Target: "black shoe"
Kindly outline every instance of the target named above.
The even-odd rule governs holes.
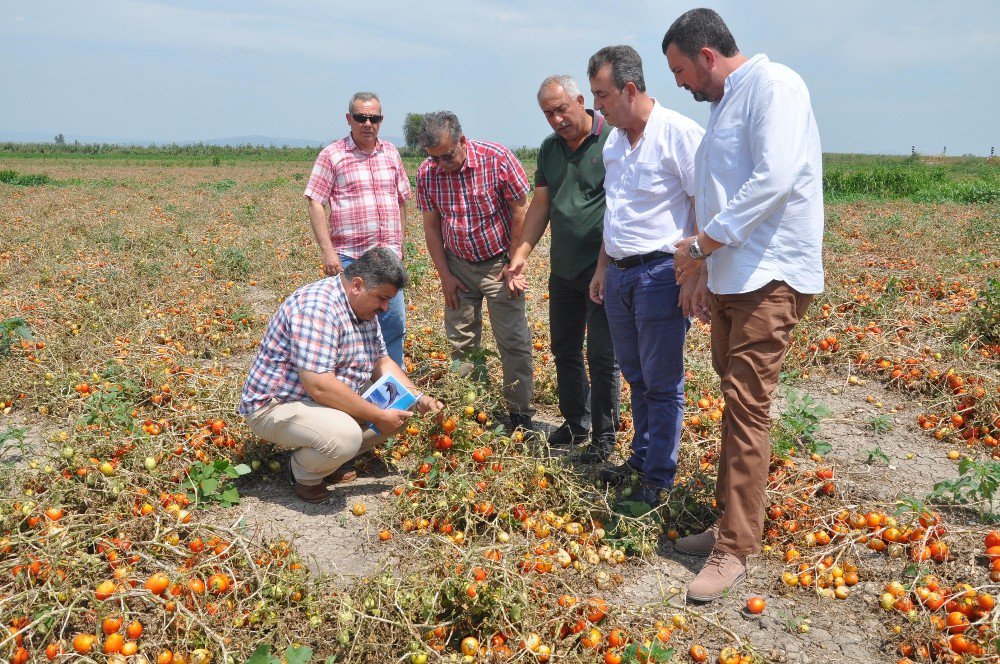
[[[574,427],[568,422],[564,422],[561,426],[556,429],[548,436],[547,441],[550,446],[555,447],[566,447],[578,445],[583,443],[587,440],[588,432],[584,429],[578,429]]]
[[[661,496],[661,492],[666,492],[667,490],[660,487],[643,483],[639,489],[631,495],[631,500],[647,504],[653,509],[658,508],[662,503]]]
[[[604,435],[592,439],[586,450],[579,458],[580,462],[586,465],[607,461],[610,457],[614,450],[616,441],[614,435]]]
[[[535,438],[539,436],[538,432],[534,428],[532,417],[528,415],[511,413],[509,416],[511,427],[511,434],[518,429],[521,429],[525,438]]]
[[[642,470],[634,467],[627,461],[619,465],[602,471],[599,475],[599,479],[606,484],[612,486],[616,486],[626,481],[630,481],[633,474],[637,474],[640,478],[643,475]]]

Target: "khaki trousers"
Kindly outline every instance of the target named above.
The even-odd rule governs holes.
[[[472,263],[448,253],[446,257],[449,269],[470,291],[457,291],[459,306],[454,310],[445,307],[444,317],[446,334],[452,346],[452,357],[459,360],[466,351],[480,348],[482,331],[482,304],[485,297],[493,333],[500,355],[503,372],[503,393],[511,413],[530,415],[534,413],[531,403],[533,387],[532,342],[525,311],[525,300],[523,294],[514,298],[508,296],[506,284],[498,279],[507,262],[506,254],[480,263]]]
[[[781,368],[792,330],[804,314],[814,296],[799,293],[783,282],[774,281],[751,293],[712,296],[711,317],[711,345],[713,366],[720,377],[725,406],[722,421],[721,445],[716,492],[717,508],[722,511],[716,548],[740,556],[760,551],[771,448],[770,433],[770,411],[772,394],[778,383]]]
[[[324,477],[360,454],[369,451],[385,440],[388,436],[380,435],[368,427],[362,428],[356,420],[344,412],[323,406],[309,399],[283,403],[273,402],[256,410],[246,418],[251,431],[258,437],[269,442],[282,449],[293,450],[291,457],[291,468],[296,481],[304,485],[313,486],[321,484]]]

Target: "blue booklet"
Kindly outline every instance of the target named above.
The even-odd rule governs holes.
[[[417,398],[413,393],[391,374],[386,374],[381,377],[362,394],[363,398],[382,409],[392,408],[402,410],[406,410],[416,402]],[[374,424],[369,424],[371,429],[379,433]]]

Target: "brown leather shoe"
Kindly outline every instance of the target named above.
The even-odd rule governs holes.
[[[711,553],[718,537],[719,527],[717,522],[702,533],[686,536],[675,541],[675,548],[678,552],[690,555],[707,556]]]
[[[345,464],[330,474],[323,478],[323,482],[326,484],[344,484],[352,482],[356,480],[358,475],[356,469],[349,465]]]
[[[302,500],[306,502],[315,504],[322,503],[330,497],[331,493],[323,484],[317,485],[306,485],[296,482],[293,486],[294,493]]]
[[[687,591],[687,599],[702,602],[709,602],[723,597],[735,586],[746,579],[746,558],[718,550],[714,550],[700,572],[689,585]]]

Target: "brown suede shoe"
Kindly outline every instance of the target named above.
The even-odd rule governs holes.
[[[735,586],[746,579],[746,558],[714,549],[708,560],[700,572],[689,585],[687,591],[687,598],[692,601],[707,602],[721,598],[725,595]]]
[[[326,484],[343,484],[352,482],[356,480],[358,475],[356,470],[351,465],[345,464],[330,474],[323,478],[323,482]]]
[[[293,486],[294,493],[303,501],[314,504],[322,503],[330,497],[331,493],[323,484],[317,485],[306,485],[296,482]]]
[[[708,556],[712,551],[718,537],[719,527],[717,522],[702,533],[686,536],[675,541],[675,548],[678,552],[690,555],[703,556]]]

